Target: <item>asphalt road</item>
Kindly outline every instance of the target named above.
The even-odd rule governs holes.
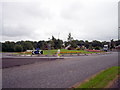
[[[0,62],[0,66],[1,64],[2,66],[1,65],[0,68],[6,68],[19,66],[23,65],[32,64],[37,62],[44,63],[42,62],[47,62],[49,60],[54,60],[58,59],[71,58],[85,56],[87,55],[82,54],[78,56],[79,55],[67,55],[59,57],[53,56],[55,57],[51,56],[40,56],[36,55],[32,56],[25,56],[27,55],[23,56],[18,56],[11,54],[13,53],[0,53],[1,54],[2,54],[2,62]],[[93,54],[91,55],[104,55],[104,53],[102,54],[103,53],[99,54],[94,54],[96,53]],[[92,54],[87,54],[89,55],[86,56],[90,55]],[[108,54],[110,53],[105,53]]]
[[[42,58],[41,57],[37,58],[32,57],[34,58],[24,58],[26,57],[20,58],[16,57],[12,58],[13,57],[9,58],[2,58],[2,68],[6,68],[19,66],[24,65],[31,64],[39,62],[41,63],[46,62],[50,60],[54,60],[59,59],[55,57],[56,58],[50,58],[46,57]],[[62,59],[64,58],[59,58],[61,59]]]
[[[85,79],[98,72],[109,67],[118,65],[118,55],[115,51],[114,53],[105,55],[87,56],[82,56],[78,57],[61,59],[55,60],[50,60],[46,62],[40,63],[41,62],[37,62],[33,64],[24,65],[19,67],[6,68],[2,70],[2,84],[3,88],[66,88],[70,87],[75,84],[84,80]]]

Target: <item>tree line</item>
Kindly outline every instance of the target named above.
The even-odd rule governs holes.
[[[116,41],[113,41],[113,38],[110,42],[104,41],[103,42],[101,41],[94,40],[90,42],[91,41],[85,40],[86,41],[80,40],[74,40],[72,36],[71,37],[71,33],[69,33],[67,40],[68,41],[64,41],[60,39],[56,39],[53,35],[52,38],[50,40],[46,41],[42,40],[43,41],[19,41],[15,42],[11,41],[12,42],[8,41],[3,42],[5,43],[0,43],[1,46],[2,44],[2,52],[23,52],[27,50],[32,50],[38,48],[42,50],[55,49],[63,49],[68,46],[70,45],[71,46],[67,49],[71,50],[78,49],[76,50],[83,49],[95,49],[99,50],[103,48],[104,45],[109,45],[109,48],[116,48],[114,47],[120,45],[120,40]]]

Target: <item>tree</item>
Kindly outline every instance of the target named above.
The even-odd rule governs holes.
[[[94,47],[94,49],[100,49],[102,47],[102,43],[99,41],[95,40],[93,41],[92,42],[92,47]]]
[[[55,49],[61,49],[63,44],[63,41],[59,39],[56,39],[54,42],[55,45],[54,46]]]
[[[31,42],[27,41],[26,41],[22,43],[23,49],[23,51],[30,50],[34,49],[33,48],[33,46]]]
[[[35,41],[33,42],[31,42],[34,48],[34,49],[39,48],[38,45],[39,44]]]
[[[82,40],[80,40],[78,44],[79,46],[83,46],[84,45],[84,41]]]
[[[87,39],[85,42],[85,46],[88,50],[89,46],[89,43]]]
[[[110,43],[110,49],[116,48],[115,47],[115,43],[113,39],[112,39]]]
[[[14,51],[17,52],[22,52],[23,51],[23,47],[21,45],[17,45],[17,43],[14,48]]]
[[[14,52],[14,47],[15,43],[13,42],[6,41],[5,43],[2,43],[2,51],[7,52]]]
[[[71,33],[69,33],[68,38],[68,42],[71,42],[73,40],[73,36],[72,38]]]
[[[77,41],[76,40],[72,40],[71,42],[71,46],[72,48],[76,48],[77,46]]]
[[[22,52],[20,51],[32,50],[34,48],[39,48],[43,50],[49,49],[48,48],[48,44],[51,44],[51,49],[61,49],[63,46],[63,41],[59,39],[56,39],[53,35],[52,38],[50,40],[46,41],[42,40],[44,41],[37,41],[39,42],[35,41],[21,41],[13,42],[7,41],[3,43],[2,44],[2,51],[5,52],[15,52],[13,51],[20,52],[18,51]],[[90,42],[86,40],[85,42],[82,40],[74,40],[72,36],[71,37],[71,33],[69,33],[68,38],[67,37],[68,41],[64,41],[64,47],[70,46],[71,49],[74,49],[78,46],[83,47],[81,46],[85,47],[84,46],[88,49],[99,49],[103,48],[104,45],[110,45],[108,46],[112,48],[110,49],[114,48],[116,48],[114,47],[120,45],[120,40],[115,41],[114,42],[112,38],[111,42],[105,42],[107,41],[102,42],[95,40],[91,42]]]
[[[64,41],[65,46],[66,48],[69,44],[67,41]]]
[[[38,48],[42,49],[40,50],[44,50],[48,49],[47,41],[39,41],[38,44]]]
[[[55,48],[55,43],[56,39],[53,35],[52,38],[52,40],[50,42],[52,50],[53,49]]]

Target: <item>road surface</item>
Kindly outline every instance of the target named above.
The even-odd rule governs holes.
[[[12,58],[2,58],[2,68],[6,68],[18,66],[30,64],[37,63],[37,62],[41,63],[46,62],[50,60],[62,59],[64,58],[55,58],[57,57],[51,58],[46,57],[42,58],[41,57],[37,58],[33,58],[35,57],[31,58],[24,58],[26,57],[20,58],[16,57],[14,58],[10,57]]]
[[[113,52],[112,54],[103,55],[89,56],[83,56],[71,58],[60,59],[54,60],[50,60],[42,63],[38,62],[34,63],[35,64],[30,64],[17,67],[7,68],[3,69],[2,74],[2,82],[3,88],[66,88],[70,87],[75,84],[84,80],[94,74],[102,70],[112,66],[117,66],[118,64],[118,56],[117,52]]]

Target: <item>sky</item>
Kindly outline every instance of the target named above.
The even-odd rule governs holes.
[[[56,38],[62,39],[62,40],[66,41],[69,33],[71,33],[72,37],[76,40],[94,40],[109,41],[112,39],[117,39],[118,37],[118,1],[120,0],[5,0],[0,2],[0,16],[1,22],[0,20],[1,37],[3,42],[6,41],[12,41],[29,40],[33,41],[46,40],[50,40],[48,39],[52,37],[52,35]]]

